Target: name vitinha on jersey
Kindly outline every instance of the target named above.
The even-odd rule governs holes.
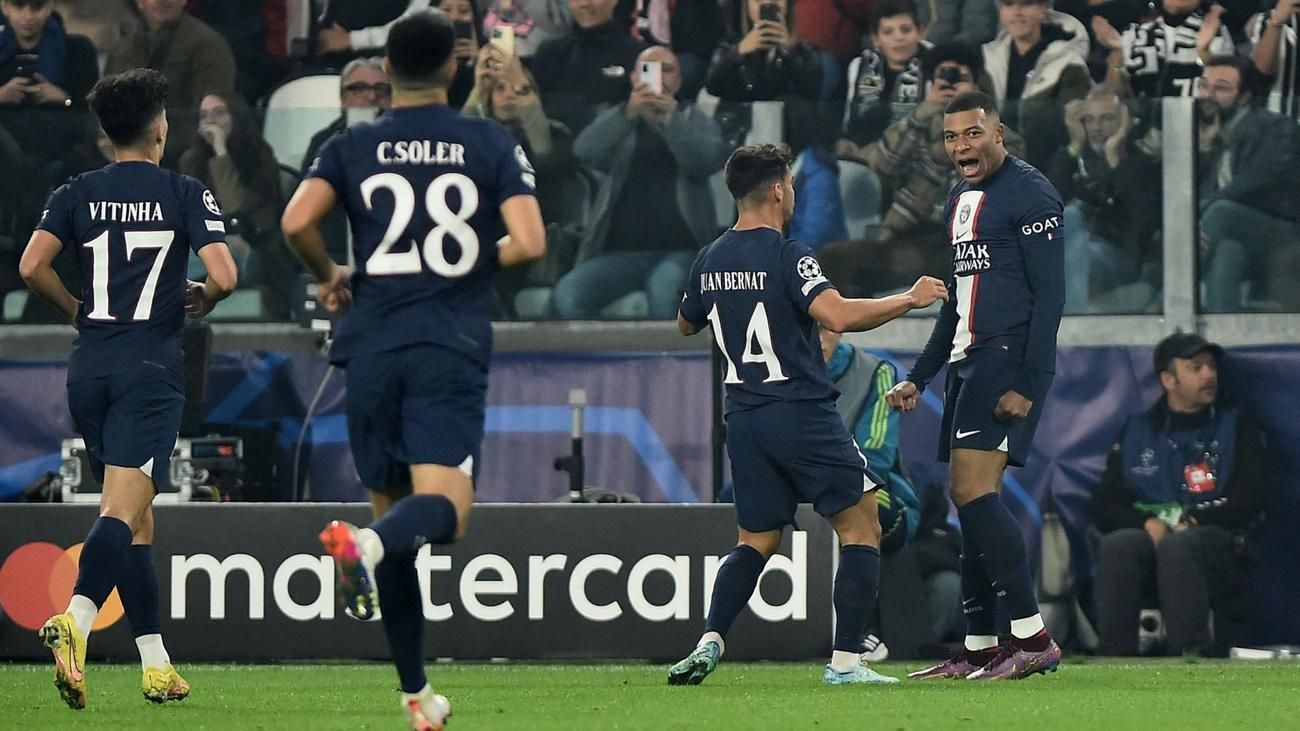
[[[160,203],[154,201],[134,202],[97,201],[99,202],[89,202],[90,217],[95,220],[107,220],[123,222],[162,222],[163,218]]]
[[[700,275],[700,292],[732,290],[764,290],[767,272],[755,271],[745,271],[743,272],[705,272]]]
[[[387,141],[380,142],[377,147],[377,159],[382,164],[420,164],[465,166],[465,149],[462,144],[428,140],[402,140],[397,142]]]

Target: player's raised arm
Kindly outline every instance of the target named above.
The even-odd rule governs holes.
[[[824,290],[809,306],[809,314],[824,327],[835,332],[864,331],[876,328],[912,310],[926,307],[938,300],[948,298],[947,288],[942,281],[934,277],[922,276],[907,292],[876,299],[855,299],[844,298],[833,288]]]
[[[500,211],[508,234],[498,245],[498,262],[500,267],[509,267],[535,260],[541,257],[545,252],[546,245],[544,224],[536,197],[532,195],[516,195],[509,198],[501,204]]]
[[[80,302],[68,290],[53,268],[52,263],[62,248],[62,243],[56,236],[45,230],[39,229],[34,231],[21,258],[19,268],[20,274],[31,291],[57,308],[75,328]]]

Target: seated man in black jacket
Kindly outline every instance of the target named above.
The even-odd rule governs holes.
[[[1243,639],[1248,564],[1244,552],[1247,531],[1261,518],[1270,477],[1263,434],[1244,414],[1218,398],[1218,362],[1224,350],[1196,334],[1178,333],[1166,337],[1155,348],[1154,361],[1165,395],[1147,411],[1130,417],[1111,449],[1100,486],[1093,496],[1094,522],[1103,534],[1097,580],[1102,655],[1137,655],[1139,614],[1142,607],[1158,606],[1165,618],[1168,654],[1180,655],[1186,652],[1219,655]],[[1215,611],[1213,637],[1207,625],[1211,607]]]

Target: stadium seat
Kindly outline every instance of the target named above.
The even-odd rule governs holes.
[[[267,102],[263,130],[265,139],[271,147],[277,160],[291,167],[300,166],[312,136],[340,115],[339,89],[340,77],[336,74],[316,74],[291,79],[280,86],[270,94]]]
[[[846,229],[851,238],[861,238],[868,226],[879,224],[880,192],[880,184],[874,173],[865,165],[857,161],[841,159],[838,161],[840,194],[844,206]]]
[[[11,291],[5,294],[3,300],[3,321],[8,322],[17,322],[21,319],[29,294],[28,290],[22,289]]]
[[[264,319],[265,314],[262,305],[261,291],[255,289],[237,289],[227,298],[218,304],[207,318],[213,321],[254,321]]]

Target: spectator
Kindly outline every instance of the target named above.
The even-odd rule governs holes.
[[[1207,12],[1201,12],[1201,0],[1162,0],[1160,15],[1152,20],[1129,27],[1121,34],[1103,16],[1093,16],[1092,27],[1099,44],[1109,49],[1107,83],[1138,96],[1154,97],[1175,96],[1194,96],[1202,64],[1214,56],[1233,53],[1233,44],[1230,34],[1220,21],[1224,10],[1220,5],[1212,5]]]
[[[450,107],[458,109],[464,106],[475,86],[475,64],[484,41],[481,31],[482,23],[476,6],[472,0],[440,0],[438,7],[446,13],[451,21],[457,35],[453,50],[453,54],[458,63],[457,72],[448,91],[448,103]]]
[[[721,4],[715,0],[649,0],[645,3],[646,17],[645,37],[655,44],[670,47],[678,57],[684,84],[679,94],[683,99],[694,100],[704,85],[708,67],[714,51],[727,33]]]
[[[359,55],[372,55],[382,50],[386,43],[389,29],[399,18],[408,13],[436,6],[434,0],[331,0],[325,4],[324,10],[318,21],[319,28],[316,40],[316,63],[322,68],[340,68]]]
[[[815,48],[821,61],[822,83],[818,98],[836,98],[842,93],[845,77],[845,65],[858,54],[862,47],[862,38],[868,31],[876,0],[800,0],[793,4],[793,23],[797,37]]]
[[[225,217],[227,241],[242,270],[248,260],[249,281],[258,287],[266,314],[273,319],[289,319],[295,303],[292,299],[298,291],[298,269],[281,238],[278,225],[283,201],[278,166],[270,147],[262,138],[247,106],[237,94],[228,91],[207,94],[201,99],[196,143],[181,156],[179,171],[198,179],[212,190]],[[191,265],[197,264],[196,256],[191,258]]]
[[[1066,102],[1084,97],[1092,84],[1086,64],[1089,43],[1087,31],[1076,18],[1049,9],[1047,0],[999,0],[998,9],[1002,31],[996,39],[983,46],[984,60],[1004,121],[1023,135],[1028,143],[1027,161],[1037,166],[1045,167],[1056,149],[1066,143],[1067,134],[1062,121],[1062,109]]]
[[[465,113],[494,119],[502,124],[519,142],[536,171],[538,199],[545,223],[560,223],[564,212],[572,208],[567,202],[572,192],[562,182],[577,171],[577,163],[573,153],[573,135],[561,123],[548,119],[538,89],[518,57],[505,57],[497,47],[490,44],[480,49],[476,70],[476,85],[465,106]]]
[[[1169,655],[1193,652],[1224,656],[1228,648],[1244,639],[1248,563],[1244,557],[1249,530],[1262,516],[1269,480],[1265,438],[1248,417],[1220,398],[1218,375],[1222,349],[1195,334],[1177,333],[1162,340],[1154,350],[1155,368],[1164,393],[1147,412],[1130,416],[1112,446],[1101,481],[1092,499],[1094,520],[1102,538],[1096,588],[1100,623],[1100,648],[1103,655],[1137,655],[1139,611],[1157,605],[1164,617]],[[1215,619],[1213,636],[1207,629],[1211,608]]]
[[[187,13],[184,0],[135,0],[141,15],[135,32],[113,49],[106,62],[105,74],[116,74],[131,68],[148,67],[162,72],[169,81],[168,101],[170,129],[163,161],[164,166],[173,167],[193,141],[197,124],[193,111],[198,109],[202,95],[213,91],[228,92],[234,89],[236,71],[233,54],[228,44],[216,31]]]
[[[848,85],[843,122],[842,137],[837,145],[837,153],[843,156],[860,156],[860,148],[879,139],[885,128],[894,122],[909,117],[925,95],[925,79],[922,69],[922,54],[928,46],[922,39],[914,0],[883,0],[872,13],[870,28],[872,44],[848,65]]]
[[[843,341],[841,334],[819,327],[820,342],[827,372],[839,391],[836,408],[873,472],[887,482],[876,494],[881,532],[879,549],[882,559],[895,555],[916,536],[921,511],[915,490],[903,466],[899,444],[901,429],[901,414],[888,406],[882,396],[897,382],[897,372],[893,364]],[[878,607],[873,607],[867,626],[866,648],[869,662],[881,662],[888,658],[888,649],[882,637]]]
[[[1156,238],[1161,226],[1161,173],[1158,161],[1143,154],[1134,143],[1132,115],[1113,90],[1100,86],[1083,99],[1066,103],[1064,114],[1070,143],[1056,152],[1046,173],[1066,203],[1064,212],[1067,266],[1066,313],[1077,314],[1093,312],[1141,312],[1153,300],[1161,253]]]
[[[775,100],[789,95],[813,100],[829,97],[822,90],[822,63],[815,47],[805,41],[797,40],[790,30],[785,0],[745,0],[746,4],[741,26],[742,35],[738,43],[723,43],[715,54],[709,70],[706,87],[709,92],[723,100],[737,102]],[[777,19],[764,19],[764,14]]]
[[[53,0],[0,0],[0,8],[6,22],[0,32],[0,106],[11,107],[38,106],[61,108],[69,105],[80,109],[85,107],[85,97],[98,78],[98,72],[94,47],[86,37],[67,33],[61,17],[54,13]]]
[[[860,158],[880,180],[881,189],[893,192],[886,202],[879,229],[873,232],[849,231],[854,240],[829,244],[818,252],[823,267],[843,291],[866,294],[889,291],[913,281],[918,271],[939,275],[951,267],[951,252],[943,214],[946,197],[959,178],[945,152],[943,137],[943,111],[948,102],[960,92],[976,90],[978,80],[984,79],[981,53],[966,43],[954,42],[935,46],[923,59],[923,74],[927,81],[926,97],[909,118],[891,124],[880,140],[862,149]],[[1022,155],[1026,143],[1015,131],[1008,129],[1005,144],[1011,154]]]
[[[554,291],[555,310],[563,318],[593,318],[607,305],[632,291],[645,290],[651,319],[673,318],[681,297],[686,274],[699,248],[718,233],[714,202],[706,179],[722,168],[731,150],[714,121],[691,103],[674,98],[682,83],[674,54],[664,47],[651,47],[636,59],[661,64],[662,89],[658,94],[641,79],[639,71],[633,71],[633,90],[627,101],[601,113],[576,139],[573,147],[580,161],[606,175],[597,197],[598,217],[580,248],[576,267],[559,279]]]
[[[516,54],[522,59],[531,60],[544,42],[567,35],[572,21],[567,0],[488,0],[484,7],[482,28],[487,35],[496,26],[507,26],[513,29]]]
[[[1242,288],[1250,275],[1264,276],[1274,252],[1294,244],[1300,231],[1300,201],[1297,196],[1300,138],[1295,121],[1251,104],[1252,64],[1242,57],[1227,56],[1211,59],[1204,67],[1197,103],[1199,155],[1198,161],[1205,310],[1212,313],[1235,312],[1242,310]]]
[[[617,104],[627,98],[629,90],[628,77],[632,66],[644,45],[630,35],[628,28],[614,22],[614,11],[617,0],[569,0],[574,27],[571,34],[546,41],[537,50],[532,64],[539,87],[547,100],[550,115],[576,134],[584,128],[605,105]]]
[[[64,20],[68,33],[86,36],[91,42],[97,54],[97,71],[103,71],[108,55],[124,38],[130,35],[136,24],[136,20],[131,0],[55,0],[55,9]]]
[[[63,159],[81,137],[81,125],[86,95],[98,77],[94,49],[85,37],[68,34],[49,0],[0,0],[5,22],[0,27],[0,122],[18,144],[28,162],[21,167],[29,171],[27,186],[47,190],[61,182],[58,178]],[[14,231],[25,240],[30,231]]]
[[[1297,35],[1300,30],[1300,0],[1277,0],[1271,11],[1258,13],[1248,22],[1248,33],[1252,48],[1252,59],[1257,70],[1273,81],[1269,108],[1295,118],[1300,118],[1300,66],[1297,61]]]
[[[526,267],[516,267],[498,271],[494,284],[502,316],[516,317],[515,297],[525,287],[554,287],[559,276],[572,266],[578,244],[577,238],[587,221],[579,214],[591,206],[591,185],[581,175],[573,150],[573,136],[563,124],[547,118],[536,84],[518,57],[507,57],[493,44],[481,48],[475,70],[477,81],[464,110],[465,114],[492,118],[502,124],[518,141],[534,168],[537,181],[537,195],[544,222],[548,225],[547,252],[540,260]]]
[[[313,136],[298,170],[306,171],[317,156],[321,147],[350,124],[364,120],[392,106],[392,87],[383,69],[382,57],[362,57],[350,61],[344,68],[340,76],[340,116]],[[336,262],[347,262],[349,255],[347,220],[341,206],[336,206],[320,223],[327,251]]]
[[[951,41],[961,41],[979,46],[994,39],[998,31],[996,0],[922,0],[918,3],[919,19],[925,38],[935,44]]]
[[[272,55],[268,48],[268,38],[272,32],[271,0],[189,0],[187,7],[190,13],[216,31],[228,42],[236,63],[236,75],[235,90],[248,101],[262,100],[289,71],[286,54]],[[284,28],[282,24],[279,29],[283,37]]]

